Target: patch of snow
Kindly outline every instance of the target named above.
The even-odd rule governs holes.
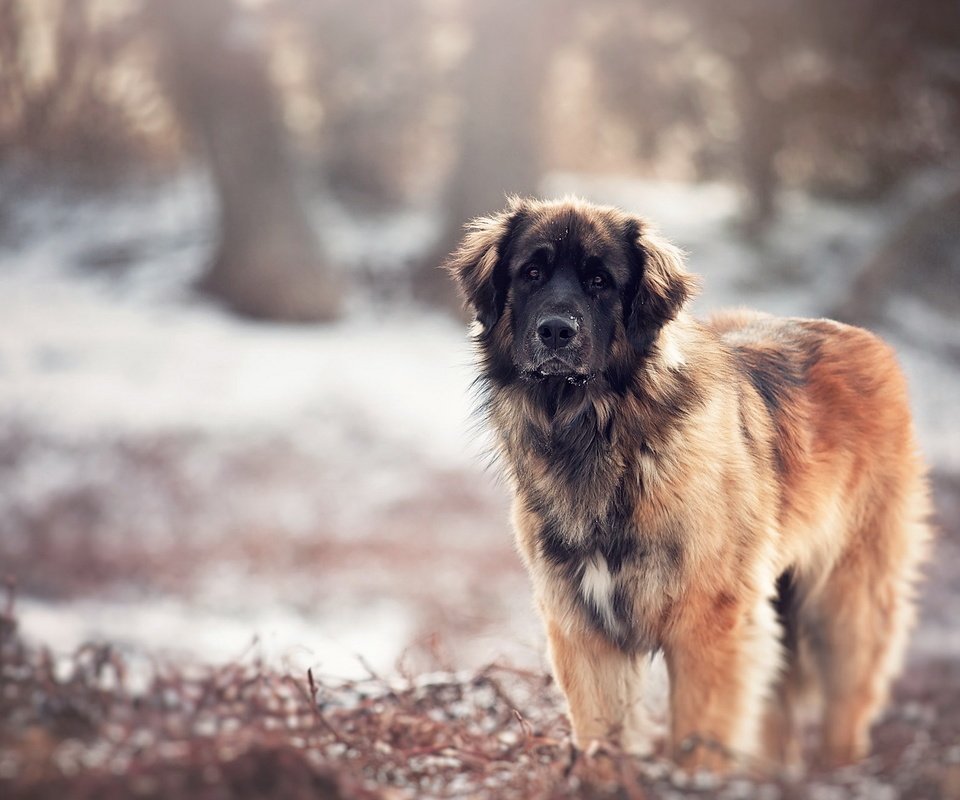
[[[359,319],[317,328],[260,325],[236,320],[214,309],[199,306],[145,305],[108,298],[94,285],[64,274],[57,281],[37,279],[27,270],[6,269],[13,257],[0,257],[0,302],[4,323],[0,330],[0,416],[67,433],[121,431],[131,434],[181,429],[243,433],[293,431],[337,447],[344,423],[368,430],[373,439],[387,441],[443,463],[462,465],[471,449],[469,437],[471,353],[464,331],[456,323],[437,316],[407,314]]]
[[[915,341],[935,340],[942,346],[949,346],[960,350],[960,326],[956,317],[949,316],[941,310],[934,307],[914,296],[903,296],[896,299],[894,308],[889,309],[889,313],[895,313],[899,329],[906,336]],[[960,282],[960,271],[956,278]]]
[[[915,341],[906,342],[895,333],[884,333],[884,337],[895,349],[908,382],[911,405],[916,423],[917,433],[923,455],[932,466],[949,473],[960,473],[960,428],[958,424],[958,400],[960,396],[960,373],[954,365],[937,353],[931,352]]]
[[[49,603],[27,598],[18,599],[17,614],[22,634],[27,640],[52,646],[59,653],[69,653],[85,642],[108,641],[134,652],[182,658],[212,664],[229,663],[252,651],[268,664],[285,668],[313,666],[321,674],[344,678],[361,678],[368,674],[359,656],[376,670],[392,671],[397,657],[413,636],[411,620],[398,605],[388,600],[350,609],[349,616],[298,614],[282,606],[251,608],[242,616],[215,608],[194,605],[170,596],[137,602],[113,602],[80,598],[69,603]]]
[[[324,231],[323,246],[332,263],[343,269],[369,268],[377,271],[392,272],[408,269],[411,262],[423,255],[424,244],[434,240],[439,226],[437,216],[427,209],[404,210],[387,214],[377,214],[360,217],[349,212],[328,198],[319,198],[313,207],[312,213],[318,229]]]

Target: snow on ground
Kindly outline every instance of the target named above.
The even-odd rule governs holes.
[[[480,468],[485,445],[470,419],[471,354],[462,324],[448,318],[411,309],[383,311],[354,297],[347,319],[326,327],[272,325],[239,320],[194,297],[188,289],[210,252],[210,200],[202,181],[188,176],[165,185],[80,202],[48,192],[24,192],[0,241],[0,429],[28,437],[0,486],[0,518],[32,520],[80,484],[96,498],[117,492],[112,507],[125,525],[100,512],[91,525],[115,529],[116,542],[182,526],[187,539],[242,536],[243,520],[269,537],[273,555],[310,536],[352,544],[367,535],[380,550],[379,561],[354,555],[348,570],[331,558],[301,564],[289,575],[213,565],[190,596],[91,596],[60,602],[22,597],[20,615],[26,634],[65,649],[90,636],[216,660],[235,656],[256,633],[273,654],[306,647],[325,672],[356,674],[359,654],[385,670],[410,640],[437,619],[424,617],[427,596],[446,608],[448,627],[461,634],[457,657],[478,661],[504,651],[527,663],[540,661],[538,635],[524,578],[509,547],[504,494]],[[688,251],[691,268],[705,277],[699,312],[736,304],[792,315],[823,315],[844,294],[871,249],[933,189],[921,182],[897,205],[857,208],[788,196],[783,217],[762,248],[746,246],[733,229],[738,198],[730,187],[557,176],[545,182],[547,194],[573,192],[646,214]],[[958,371],[916,339],[895,341],[911,382],[923,448],[939,469],[960,472],[960,445],[955,407],[960,388]],[[386,237],[325,207],[318,211],[337,224],[331,247],[343,263],[389,267],[391,241],[405,254],[434,226],[424,214],[403,216]],[[167,466],[195,491],[185,511],[158,527],[136,517],[165,513],[157,507],[168,501],[155,476],[121,449],[132,441],[154,449],[180,440]],[[407,537],[418,564],[402,566],[382,549],[391,535]],[[238,482],[227,467],[245,455],[262,468]],[[479,568],[477,554],[490,551],[504,560]],[[956,334],[956,321],[940,320],[940,327]]]
[[[369,674],[367,667],[386,673],[394,667],[397,656],[410,643],[414,630],[404,607],[387,600],[365,607],[353,608],[348,616],[325,620],[321,626],[309,615],[275,606],[240,615],[232,609],[204,608],[175,597],[162,597],[143,602],[132,601],[121,606],[116,602],[85,598],[58,605],[27,599],[19,601],[17,611],[19,623],[31,639],[54,644],[58,650],[70,652],[91,639],[106,641],[135,652],[172,651],[179,657],[198,662],[229,663],[251,652],[272,666],[295,668],[299,675],[311,666],[318,674],[349,678],[362,678]]]
[[[470,353],[464,336],[454,322],[435,317],[400,316],[390,319],[350,320],[320,329],[254,325],[199,306],[143,308],[114,304],[93,286],[61,284],[52,292],[43,284],[17,285],[19,277],[9,272],[0,277],[0,294],[4,294],[4,323],[0,336],[4,379],[0,395],[0,412],[7,418],[68,433],[122,432],[126,434],[178,430],[232,433],[288,431],[296,425],[319,444],[337,448],[344,423],[373,430],[379,438],[442,463],[464,464],[466,441],[464,431],[469,412]]]
[[[0,330],[0,413],[6,419],[16,419],[67,433],[123,432],[131,435],[168,430],[235,432],[290,430],[299,423],[315,434],[326,427],[334,447],[344,420],[371,428],[381,438],[440,460],[463,465],[471,357],[462,326],[442,316],[407,313],[359,317],[326,327],[270,325],[239,320],[215,308],[183,297],[184,282],[169,285],[167,294],[146,298],[144,275],[117,284],[113,277],[97,278],[76,269],[90,221],[85,213],[31,247],[0,250],[0,295],[4,322]],[[192,257],[202,264],[203,248],[192,248]]]

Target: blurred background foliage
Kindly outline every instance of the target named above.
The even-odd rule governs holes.
[[[826,316],[871,327],[896,349],[909,383],[920,445],[931,468],[939,536],[923,588],[904,681],[875,739],[877,756],[863,766],[860,796],[957,796],[960,717],[960,425],[960,2],[956,0],[240,0],[0,0],[0,579],[15,583],[17,630],[59,653],[125,653],[130,684],[150,693],[155,656],[233,665],[243,652],[292,676],[418,675],[503,661],[540,676],[548,667],[526,576],[510,542],[507,493],[474,418],[472,351],[451,283],[438,267],[471,217],[500,209],[508,192],[552,196],[573,192],[652,217],[705,278],[694,312],[740,304],[783,315]],[[94,708],[82,683],[61,680],[38,671],[46,701],[27,679],[13,690],[0,687],[19,715],[0,713],[0,797],[13,764],[46,755],[56,786],[93,786],[89,765],[104,764],[124,797],[144,773],[102,759],[117,729],[81,712],[96,735],[77,751],[75,709]],[[650,698],[662,722],[667,673],[658,659]],[[11,601],[0,595],[0,635],[12,629]],[[385,761],[358,750],[357,775]],[[530,770],[511,756],[513,774],[522,784]],[[542,710],[560,720],[559,697]]]
[[[0,0],[0,165],[98,188],[200,166],[209,173],[219,212],[218,248],[198,285],[243,315],[286,320],[325,320],[340,313],[344,280],[307,208],[313,197],[327,197],[357,215],[377,215],[410,208],[433,208],[437,228],[407,272],[402,291],[431,303],[454,307],[454,297],[435,265],[455,243],[464,220],[501,206],[505,192],[535,193],[548,171],[619,172],[651,177],[734,182],[741,190],[740,235],[756,239],[776,218],[779,194],[786,188],[850,200],[877,201],[921,168],[956,162],[960,151],[960,9],[955,0],[843,0],[593,0],[526,0],[522,3],[428,0]]]

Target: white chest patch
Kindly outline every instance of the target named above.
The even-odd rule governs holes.
[[[584,565],[580,586],[580,591],[584,601],[591,605],[599,615],[608,631],[615,633],[619,632],[620,625],[614,613],[612,602],[614,582],[606,560],[601,554],[595,553]]]

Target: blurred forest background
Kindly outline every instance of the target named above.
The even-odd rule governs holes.
[[[324,320],[340,313],[343,290],[335,257],[325,252],[325,231],[311,225],[309,202],[321,196],[360,216],[430,206],[437,221],[406,268],[406,290],[449,303],[450,291],[433,267],[457,241],[463,220],[501,206],[505,192],[536,194],[549,172],[615,172],[695,181],[726,180],[740,188],[740,220],[747,235],[761,235],[777,214],[777,195],[786,188],[863,202],[883,198],[924,167],[954,164],[960,151],[960,13],[950,0],[908,4],[886,0],[735,2],[719,4],[698,0],[603,0],[588,4],[555,0],[531,0],[518,6],[445,0],[213,0],[152,3],[133,0],[5,0],[0,7],[0,155],[3,165],[100,191],[130,180],[195,168],[207,173],[215,197],[217,246],[200,285],[239,312],[272,319]],[[955,211],[957,199],[951,196],[934,213]]]
[[[108,642],[134,660],[159,653],[214,663],[240,657],[255,636],[260,657],[338,675],[476,665],[498,658],[544,670],[541,636],[508,531],[505,489],[483,468],[485,445],[471,418],[471,355],[457,298],[438,264],[457,242],[465,220],[501,207],[506,194],[577,194],[649,216],[689,253],[690,269],[705,276],[698,312],[736,303],[792,315],[827,315],[876,329],[896,346],[910,379],[922,447],[932,466],[941,531],[910,663],[957,700],[960,631],[950,610],[960,603],[960,9],[956,0],[522,0],[0,0],[0,572],[17,584],[17,614],[22,635],[64,653],[88,639]],[[947,728],[960,732],[960,699],[950,706],[934,693],[929,705],[953,709]]]

